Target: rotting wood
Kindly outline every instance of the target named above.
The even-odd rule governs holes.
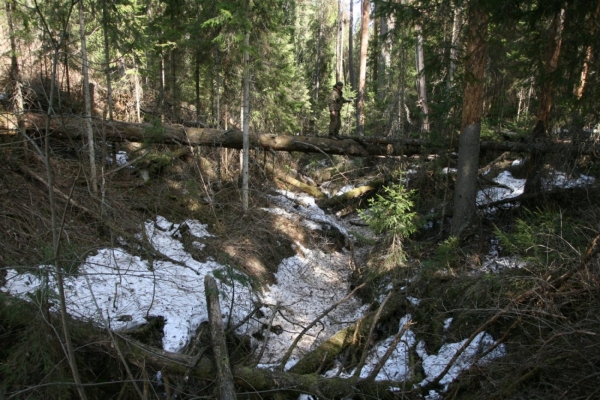
[[[207,274],[204,279],[205,293],[209,318],[210,332],[213,354],[213,361],[217,369],[219,398],[222,400],[229,400],[236,399],[236,394],[231,371],[223,326],[221,309],[219,302],[219,292],[215,280],[211,275]]]
[[[444,143],[431,143],[420,139],[385,137],[344,137],[338,141],[327,137],[260,134],[252,134],[250,138],[250,146],[262,148],[266,150],[334,154],[353,156],[404,156],[422,154],[425,147],[430,155],[457,150]],[[241,149],[243,144],[243,132],[237,129],[223,130],[208,128],[196,128],[166,124],[157,129],[150,124],[140,124],[117,121],[103,121],[99,119],[93,119],[93,128],[95,133],[102,133],[107,141],[156,143]],[[481,151],[508,151],[524,153],[561,153],[570,152],[574,155],[586,155],[597,158],[600,153],[600,143],[592,142],[573,143],[569,141],[548,141],[541,142],[496,142],[482,141],[480,145]],[[56,138],[77,138],[82,136],[82,118],[78,116],[51,117],[49,129]],[[26,113],[23,117],[24,129],[30,132],[41,132],[47,118],[46,114]],[[13,114],[4,113],[0,115],[0,132],[16,134],[14,129],[16,118]]]
[[[318,201],[318,205],[322,208],[334,207],[335,206],[346,203],[350,200],[360,197],[364,196],[366,194],[376,190],[380,187],[385,183],[385,179],[375,179],[366,185],[355,188],[351,190],[340,195],[337,195],[330,198],[326,198]]]
[[[393,398],[402,393],[396,392],[390,392],[390,382],[384,381],[371,382],[363,379],[347,378],[325,378],[313,373],[300,374],[287,371],[276,371],[240,365],[234,365],[231,370],[233,378],[238,387],[248,392],[257,393],[268,391],[272,393],[278,392],[297,397],[298,393],[314,394],[322,398],[337,398],[344,395],[352,397],[360,393],[367,395],[373,395],[380,399]],[[162,371],[163,375],[176,376],[183,376],[188,372],[195,360],[190,356],[178,353],[173,353],[149,346],[122,335],[115,334],[119,341],[119,345],[128,361],[140,368],[151,368]],[[215,377],[213,363],[208,357],[203,357],[191,370],[190,376],[202,380],[213,381]],[[107,340],[103,342],[96,340],[95,345],[101,346],[102,350],[117,358],[112,341]],[[418,396],[410,397],[410,392],[405,392],[406,398],[418,398]]]
[[[348,338],[353,336],[367,338],[374,319],[377,313],[373,312],[365,316],[355,323],[340,331],[322,343],[310,352],[305,355],[288,371],[299,374],[309,374],[318,372],[321,365],[330,366],[334,361],[343,351],[356,344]],[[401,292],[394,290],[386,304],[382,309],[378,319],[383,322],[394,315],[406,301]]]
[[[318,189],[318,187],[307,184],[291,176],[281,172],[279,172],[274,168],[270,166],[266,166],[267,171],[278,179],[292,186],[309,194],[319,200],[326,198],[325,194]]]

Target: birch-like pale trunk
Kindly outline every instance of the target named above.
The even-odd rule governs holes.
[[[454,11],[454,15],[453,22],[451,43],[449,61],[447,84],[448,89],[451,88],[456,68],[457,59],[458,59],[459,42],[460,34],[462,26],[462,6],[457,6]]]
[[[17,54],[18,54],[17,43],[12,17],[13,15],[13,10],[16,6],[15,0],[6,0],[6,10],[9,36],[11,65],[10,71],[11,83],[13,87],[13,91],[14,111],[16,115],[17,124],[17,128],[23,135],[24,131],[23,124],[24,100],[23,99],[22,84]],[[23,144],[27,145],[26,140]],[[10,129],[14,129],[13,125]]]
[[[377,96],[379,101],[383,101],[388,91],[387,72],[390,65],[391,57],[391,42],[388,37],[389,29],[389,25],[388,16],[383,16],[379,18],[379,48],[377,69],[378,67],[377,76]]]
[[[321,64],[322,41],[323,19],[322,11],[319,9],[319,23],[317,35],[317,44],[315,66],[313,84],[314,89],[313,94],[313,100],[314,104],[318,104],[318,98],[320,86]],[[315,106],[314,115],[314,119],[317,120],[318,118],[319,111]]]
[[[81,49],[83,84],[84,106],[84,125],[83,127],[86,133],[88,152],[90,167],[90,183],[92,191],[96,196],[98,193],[98,185],[97,170],[95,152],[95,144],[91,118],[92,102],[89,79],[89,70],[86,45],[85,26],[83,5],[83,1],[79,0],[79,21]]]
[[[418,106],[422,114],[421,132],[430,132],[428,101],[426,86],[426,81],[425,70],[423,37],[421,24],[417,23],[415,26],[415,30],[417,38],[415,54],[417,74],[417,82],[416,82],[418,97]]]
[[[134,60],[134,85],[135,95],[136,113],[137,123],[141,123],[141,102],[140,98],[141,96],[140,91],[141,93],[140,84],[140,79],[137,64]]]
[[[248,210],[249,172],[248,170],[249,166],[249,89],[250,74],[249,61],[249,54],[248,50],[249,44],[249,33],[246,33],[244,40],[244,65],[243,88],[243,103],[242,107],[243,113],[243,148],[242,171],[242,204],[244,212]]]
[[[220,116],[221,112],[220,107],[221,109],[220,99],[221,101],[220,94],[221,81],[220,66],[220,51],[217,47],[215,50],[215,100],[214,98],[215,104],[215,112],[216,128],[221,130],[221,121]]]
[[[108,9],[107,0],[103,0],[102,5],[102,20],[103,30],[104,48],[105,70],[105,75],[107,91],[108,118],[111,122],[113,119],[113,101],[112,86],[110,72],[110,55],[109,46],[108,23]]]
[[[342,34],[343,30],[342,11],[342,4],[341,0],[338,0],[337,4],[338,6],[338,11],[336,19],[336,33],[335,56],[335,77],[336,81],[342,81],[343,74],[342,73],[342,59],[343,55],[342,46],[343,41]]]

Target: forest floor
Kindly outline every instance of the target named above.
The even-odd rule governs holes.
[[[255,355],[266,332],[271,345],[256,362],[277,363],[293,337],[329,305],[336,303],[358,286],[355,296],[310,333],[311,340],[298,346],[304,355],[332,335],[380,308],[389,292],[401,292],[400,300],[387,303],[390,309],[365,338],[373,349],[396,338],[406,344],[406,370],[400,374],[409,387],[410,398],[518,398],[593,398],[598,395],[600,354],[600,270],[597,258],[584,256],[597,233],[600,214],[597,189],[585,174],[554,175],[578,184],[524,206],[511,204],[483,210],[478,221],[461,241],[448,237],[449,219],[440,217],[451,201],[452,174],[431,172],[452,166],[453,160],[385,158],[366,159],[293,154],[259,155],[253,158],[248,212],[243,210],[237,176],[238,152],[199,149],[199,154],[183,153],[172,147],[123,148],[106,167],[100,190],[95,193],[77,155],[59,143],[52,144],[53,199],[49,196],[48,179],[41,158],[18,142],[5,142],[0,151],[0,245],[0,285],[6,288],[17,281],[16,271],[43,277],[41,266],[57,263],[77,277],[88,266],[101,265],[116,255],[104,249],[121,249],[156,280],[161,268],[184,277],[177,289],[194,292],[182,284],[191,277],[175,268],[199,273],[207,264],[222,270],[233,282],[231,298],[241,300],[227,312],[249,315],[258,298],[249,295],[242,308],[244,286],[268,305],[245,335],[253,337]],[[386,182],[403,182],[418,193],[415,208],[420,218],[418,231],[400,245],[402,253],[392,252],[390,237],[373,233],[356,214],[380,190],[326,208],[268,172],[270,166],[334,196],[382,178]],[[24,343],[34,340],[33,323],[7,317],[0,309],[2,334],[7,344],[0,352],[0,371],[5,393],[19,399],[18,391],[27,388],[41,396],[60,397],[63,389],[45,388],[39,383],[61,378],[59,368],[46,373],[50,360],[61,366],[62,352],[31,361],[29,367],[16,368]],[[512,177],[522,177],[518,154],[511,159],[489,164],[481,179],[481,203],[498,200],[498,190],[519,194],[514,180],[496,179],[509,171]],[[435,355],[450,354],[473,342],[481,344],[474,360],[483,359],[501,348],[506,353],[487,362],[469,362],[444,381]],[[357,339],[358,345],[318,370],[328,376],[351,374],[359,363],[364,343]],[[190,298],[170,291],[164,308],[194,314],[193,307],[202,307],[202,296]],[[139,326],[146,315],[122,312],[114,315],[113,326],[125,330]],[[168,340],[170,327],[158,343],[172,352],[189,347],[195,332]],[[133,159],[146,152],[138,164],[117,170],[120,154]],[[302,300],[311,300],[312,314],[298,316]],[[58,259],[53,249],[53,233],[60,238]],[[410,317],[410,335],[398,335]],[[103,304],[117,301],[107,290]],[[297,260],[304,274],[300,276],[290,260]],[[143,302],[135,293],[124,303]],[[299,281],[314,281],[313,287],[299,285]],[[485,346],[480,333],[490,334]],[[156,308],[159,295],[149,299]],[[288,279],[287,288],[274,289]],[[100,277],[106,273],[99,271],[88,276]],[[11,304],[2,299],[2,306],[7,310]],[[285,314],[295,303],[298,308]]]

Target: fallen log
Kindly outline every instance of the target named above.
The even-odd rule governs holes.
[[[423,153],[434,154],[457,150],[444,143],[431,143],[425,140],[410,138],[384,137],[356,137],[350,136],[334,140],[328,137],[261,134],[250,134],[250,146],[267,150],[314,153],[321,153],[354,156],[405,156]],[[237,129],[223,130],[208,128],[197,128],[180,125],[164,125],[140,124],[117,121],[105,121],[92,117],[92,123],[95,134],[113,142],[139,142],[214,147],[223,147],[237,149],[243,149],[243,132]],[[561,153],[570,152],[574,155],[586,155],[597,158],[600,153],[600,143],[592,142],[573,143],[569,141],[551,141],[530,143],[524,142],[494,142],[484,141],[479,144],[482,151],[509,151],[527,153],[535,152],[544,153]],[[50,133],[56,138],[78,138],[83,136],[82,123],[83,118],[79,116],[59,116],[50,118]],[[24,129],[29,132],[40,132],[45,129],[46,114],[28,113],[23,116]],[[16,134],[16,115],[9,113],[0,114],[0,132]]]
[[[258,393],[267,391],[273,393],[278,392],[285,395],[297,397],[301,393],[312,394],[322,398],[342,398],[353,397],[360,394],[380,399],[393,398],[402,392],[391,390],[394,383],[383,381],[374,382],[365,379],[349,378],[325,378],[313,373],[301,374],[288,371],[278,371],[241,365],[233,365],[231,371],[239,392]],[[193,357],[177,353],[171,353],[148,346],[121,335],[118,338],[120,348],[128,361],[140,368],[150,368],[161,371],[163,375],[174,376],[185,376],[194,361]],[[215,373],[212,361],[204,356],[191,371],[189,375],[202,380],[211,381],[215,380]],[[112,342],[108,341],[100,343],[104,351],[108,351],[111,355],[116,356]],[[406,398],[419,398],[415,393],[415,397],[409,397],[410,392],[405,392]]]
[[[229,363],[229,359],[223,326],[221,309],[219,302],[219,292],[214,278],[209,273],[204,278],[205,293],[209,315],[210,333],[213,352],[213,361],[217,369],[218,391],[220,400],[231,400],[236,398],[235,390],[231,371]]]
[[[374,180],[363,186],[358,187],[351,190],[342,194],[334,196],[330,198],[322,199],[318,201],[318,205],[322,208],[328,208],[336,206],[341,204],[345,204],[349,201],[353,199],[361,197],[368,193],[375,191],[385,183],[385,181],[382,177]]]

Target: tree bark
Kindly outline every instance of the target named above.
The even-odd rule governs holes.
[[[349,201],[356,198],[361,197],[376,190],[384,184],[385,180],[381,178],[372,181],[367,184],[353,189],[340,195],[334,196],[330,198],[323,198],[318,201],[318,205],[322,208],[326,208],[336,206],[336,205],[345,204]]]
[[[563,7],[554,17],[550,30],[551,40],[548,50],[547,58],[545,61],[536,119],[537,121],[533,129],[532,138],[535,141],[543,140],[547,138],[548,125],[552,109],[554,87],[555,73],[558,67],[558,62],[561,50],[562,40],[566,11]],[[526,194],[541,192],[542,183],[541,180],[541,172],[543,168],[544,160],[543,155],[533,152],[529,161],[527,178],[524,190]]]
[[[391,58],[391,44],[392,42],[388,36],[390,32],[390,27],[393,28],[393,24],[391,21],[391,17],[387,16],[381,16],[379,19],[379,41],[377,71],[377,77],[376,81],[377,85],[377,97],[379,101],[384,101],[388,88],[388,81],[387,76],[389,66],[390,68]]]
[[[362,0],[361,32],[361,36],[359,62],[359,78],[357,104],[357,136],[364,136],[365,112],[366,80],[367,55],[368,51],[369,30],[370,14],[370,6],[371,8],[370,0]]]
[[[80,31],[81,49],[84,101],[85,104],[84,109],[84,129],[86,133],[90,168],[90,183],[93,194],[98,194],[98,184],[96,162],[94,133],[92,127],[91,116],[92,102],[89,79],[89,74],[85,30],[85,26],[83,5],[83,1],[80,0],[79,5],[79,19]]]
[[[105,75],[107,90],[108,120],[113,120],[113,100],[111,83],[110,68],[109,36],[108,29],[109,25],[108,20],[108,7],[107,0],[102,1],[102,24],[104,44],[105,71]]]
[[[354,69],[353,58],[354,54],[353,43],[353,23],[354,25],[353,16],[353,1],[349,1],[349,18],[348,41],[348,61],[349,81],[351,89],[354,90],[356,89],[356,82]]]
[[[11,129],[18,129],[21,134],[25,133],[23,121],[24,103],[22,88],[22,83],[18,60],[17,56],[18,52],[17,45],[17,40],[13,20],[13,11],[16,6],[16,0],[8,0],[6,3],[6,10],[9,36],[10,46],[10,56],[11,60],[10,77],[13,90],[14,108],[14,112],[16,115],[14,126],[10,126]],[[27,146],[26,140],[23,145]]]
[[[429,112],[426,85],[424,53],[424,49],[422,27],[420,23],[416,23],[415,28],[417,38],[416,49],[415,51],[416,55],[417,81],[416,83],[418,96],[418,107],[420,108],[422,115],[421,132],[429,132],[430,128],[428,116]]]
[[[457,178],[454,190],[454,204],[451,231],[452,236],[458,236],[470,225],[476,214],[477,174],[479,161],[481,122],[483,103],[483,81],[485,66],[485,58],[488,22],[488,14],[475,2],[470,2],[468,19],[469,19],[466,69],[467,81],[464,91],[462,122],[462,128],[459,140],[459,148]]]
[[[218,375],[218,384],[219,398],[222,400],[236,399],[236,397],[232,374],[229,362],[229,358],[224,334],[221,309],[219,302],[219,292],[215,280],[211,275],[207,274],[204,280],[206,298],[209,316],[211,343],[213,351],[214,360]]]
[[[336,81],[343,81],[343,42],[344,42],[343,37],[343,10],[342,1],[338,0],[338,10],[336,24],[337,31],[336,34],[336,52],[335,69]]]
[[[449,62],[447,82],[447,88],[451,89],[455,71],[456,70],[457,56],[459,48],[459,43],[460,33],[462,26],[462,6],[459,5],[455,7],[454,13],[452,33],[451,44],[449,58]]]
[[[458,150],[448,144],[444,144],[439,147],[428,147],[429,143],[420,139],[376,137],[346,137],[342,140],[333,140],[323,137],[259,134],[250,136],[250,147],[258,147],[265,150],[347,155],[352,156],[407,156],[422,153],[439,154]],[[226,130],[207,128],[186,127],[179,125],[163,125],[164,132],[160,134],[151,133],[152,124],[140,124],[118,121],[104,121],[92,118],[94,133],[105,132],[106,141],[119,142],[136,142],[243,149],[243,132],[235,129]],[[521,153],[571,153],[573,158],[584,154],[596,160],[600,154],[600,144],[596,142],[547,141],[533,143],[521,142],[492,142],[484,141],[480,143],[480,149],[487,151],[509,151]],[[63,118],[55,117],[49,119],[48,129],[54,139],[74,139],[81,138],[82,117]],[[23,129],[30,133],[39,132],[46,122],[46,114],[26,113],[23,117]],[[14,134],[17,119],[13,113],[0,114],[0,134]]]
[[[588,82],[588,78],[590,70],[593,61],[594,55],[594,48],[593,44],[589,44],[586,49],[586,55],[583,64],[580,79],[580,83],[577,88],[575,93],[578,99],[580,99],[583,97],[586,86]],[[596,35],[598,21],[600,17],[600,2],[598,2],[595,10],[591,16],[588,24],[589,26],[588,30],[590,37],[594,38]]]
[[[244,39],[245,50],[244,51],[244,65],[243,88],[243,103],[242,107],[243,111],[243,117],[242,121],[243,127],[243,146],[242,177],[242,206],[244,211],[248,211],[248,200],[249,170],[248,172],[249,164],[249,150],[250,146],[249,141],[249,119],[250,115],[249,108],[249,83],[250,79],[249,62],[249,54],[248,50],[249,42],[249,33],[247,32]]]

